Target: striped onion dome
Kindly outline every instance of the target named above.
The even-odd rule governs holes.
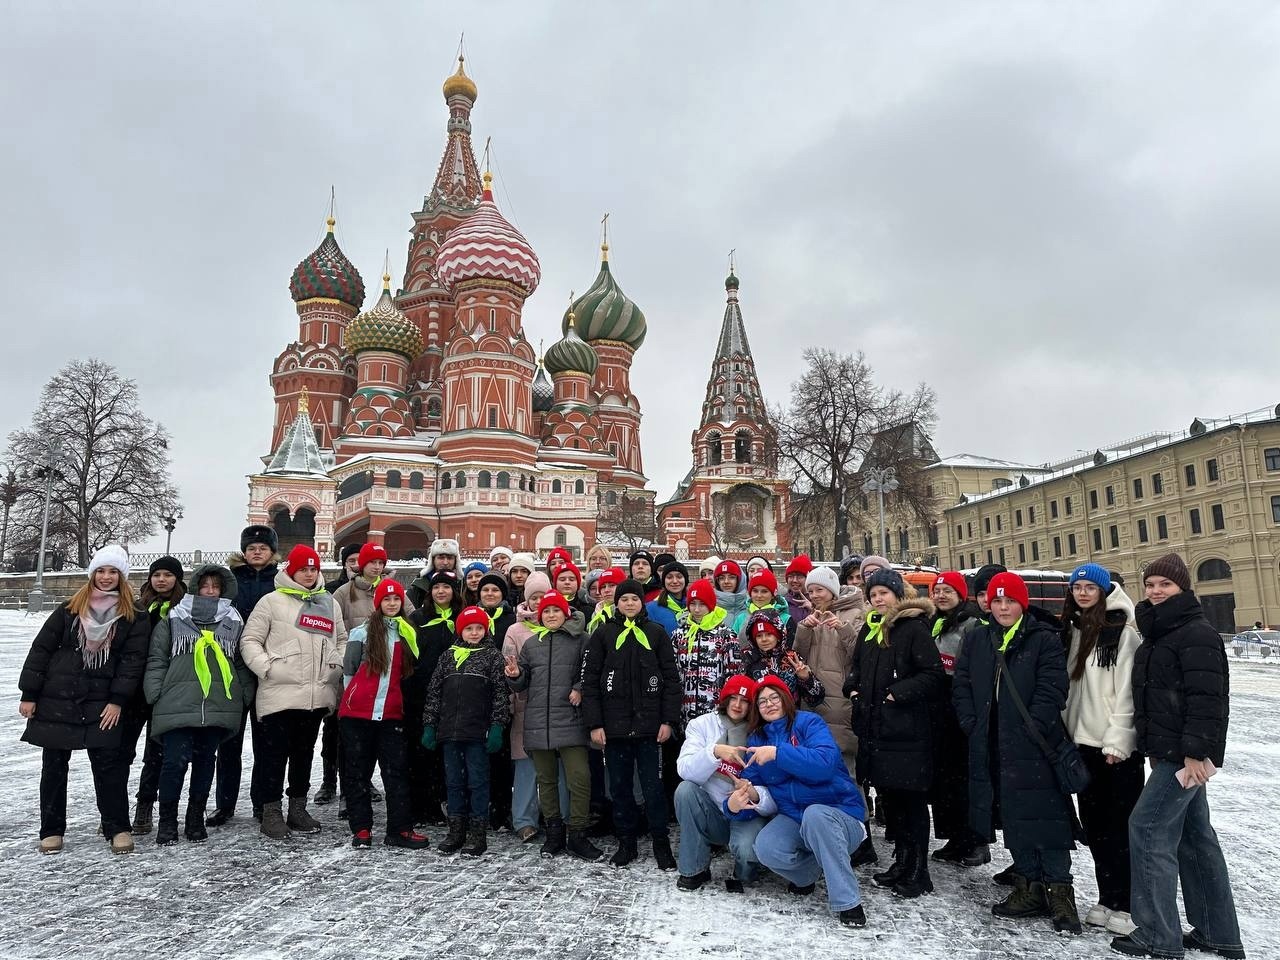
[[[548,349],[545,356],[545,365],[548,372],[553,378],[560,374],[572,371],[584,373],[589,377],[593,377],[599,365],[599,359],[594,349],[578,335],[574,318],[571,312],[569,326],[563,337]]]
[[[298,264],[291,277],[289,287],[292,299],[296,302],[317,298],[333,299],[359,310],[365,299],[365,287],[360,273],[341,251],[334,235],[335,219],[328,217],[326,236],[316,250]]]
[[[465,282],[473,280],[498,280],[510,282],[523,290],[526,296],[533,293],[540,281],[540,265],[536,254],[527,240],[499,211],[493,199],[491,173],[485,172],[482,199],[472,214],[449,234],[439,249],[436,260],[437,275],[445,286],[452,289]]]
[[[576,316],[577,328],[584,341],[611,340],[624,342],[634,349],[643,344],[647,331],[647,324],[642,310],[625,295],[611,273],[608,257],[608,244],[602,244],[602,258],[599,272],[592,285],[585,293],[571,304],[562,321],[562,331],[568,333],[571,316]]]
[[[413,361],[422,352],[422,337],[419,327],[395,306],[390,291],[390,276],[384,273],[382,294],[374,307],[358,316],[347,325],[344,336],[346,348],[354,355],[367,350],[384,350],[398,353]]]

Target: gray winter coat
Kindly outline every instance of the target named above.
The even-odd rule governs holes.
[[[526,694],[523,740],[525,750],[553,750],[571,746],[588,745],[588,736],[580,707],[573,706],[568,699],[572,690],[582,694],[582,668],[587,637],[581,612],[575,610],[562,627],[542,637],[533,634],[523,645],[517,657],[520,673],[518,677],[506,679],[512,690]]]

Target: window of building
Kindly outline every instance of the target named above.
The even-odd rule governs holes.
[[[617,493],[614,491],[608,491],[606,494],[606,504],[609,506],[616,506],[618,501]],[[675,516],[674,511],[671,516]]]
[[[1280,471],[1280,448],[1267,448],[1264,452],[1265,466],[1267,471]]]
[[[973,537],[973,533],[972,522],[966,522],[966,536],[971,539]]]
[[[1069,496],[1064,497],[1064,506],[1066,516],[1071,516],[1073,512],[1072,498]]]
[[[487,424],[489,428],[496,428],[498,425],[498,407],[492,405],[487,408]]]
[[[976,554],[972,552],[969,555],[969,565],[972,567],[976,567]]]
[[[1153,495],[1159,495],[1163,493],[1163,477],[1161,473],[1154,473],[1151,478],[1152,489]]]
[[[414,471],[410,473],[408,485],[410,489],[418,490],[423,489],[424,483],[424,477],[421,471]]]
[[[440,486],[442,490],[447,490],[452,488],[452,476],[449,472],[445,472],[440,479]]]
[[[460,489],[466,487],[466,475],[461,470],[455,473],[454,482],[454,486]]]
[[[1224,560],[1215,558],[1202,562],[1197,569],[1196,576],[1198,581],[1211,581],[1230,580],[1232,576],[1230,565]]]
[[[1004,566],[1006,562],[1006,552],[1005,547],[999,547],[999,563]]]
[[[1015,509],[1015,526],[1020,528],[1023,524],[1023,515],[1021,509]]]
[[[1038,562],[1040,558],[1038,541],[1031,541],[1031,557],[1033,562]]]
[[[1167,519],[1165,515],[1158,515],[1156,519],[1157,527],[1157,536],[1158,540],[1168,540],[1168,532]]]
[[[1068,534],[1068,553],[1073,556],[1077,554],[1077,542],[1075,533]]]
[[[1106,504],[1109,506],[1115,506],[1115,497],[1114,486],[1108,485],[1105,489]]]
[[[392,469],[387,471],[385,485],[389,488],[400,488],[402,484],[402,477],[399,470]]]
[[[1184,466],[1185,486],[1189,488],[1196,486],[1196,479],[1195,464],[1188,464]]]
[[[956,531],[956,539],[959,540],[963,539],[963,528],[961,524],[957,524]]]
[[[1018,543],[1018,556],[1020,564],[1025,564],[1026,560],[1026,549],[1024,543]]]
[[[1215,504],[1211,506],[1211,514],[1213,529],[1216,531],[1225,530],[1225,521],[1223,508],[1222,504]]]
[[[1117,525],[1111,525],[1109,528],[1109,538],[1111,549],[1118,549],[1120,545],[1119,529]]]
[[[585,494],[585,484],[583,479],[576,479],[574,486],[574,493],[580,495]]]
[[[1002,530],[1002,515],[998,514],[996,516],[996,527],[997,531]]]
[[[551,493],[557,494],[562,492],[562,482],[558,479],[554,479],[551,484]]]
[[[1034,525],[1036,521],[1035,518],[1035,507],[1031,505],[1028,509],[1028,525]]]
[[[1058,503],[1056,499],[1050,501],[1050,518],[1054,520],[1058,519],[1059,513]]]
[[[1100,551],[1102,548],[1102,534],[1100,528],[1093,528],[1092,535],[1093,547],[1095,551]]]
[[[1059,558],[1062,556],[1061,541],[1061,537],[1055,536],[1052,541],[1053,547],[1053,553],[1055,558]]]
[[[487,470],[480,470],[477,476],[477,486],[482,489],[486,489],[490,488],[492,478],[490,472]]]
[[[1142,500],[1144,495],[1142,478],[1138,477],[1135,477],[1132,482],[1133,486],[1133,496],[1135,500]]]
[[[720,465],[722,462],[723,454],[721,438],[720,434],[710,434],[707,439],[708,447],[708,459],[711,466]]]
[[[989,535],[991,532],[991,522],[990,517],[984,517],[983,520],[984,528],[984,532]]]
[[[1096,510],[1099,506],[1099,502],[1097,490],[1089,490],[1090,508]]]
[[[735,462],[740,463],[751,463],[751,436],[745,431],[740,431],[735,435],[734,448]]]
[[[868,555],[874,553],[875,549],[872,536],[868,534],[869,535],[864,535],[863,541],[864,549],[864,555]]]
[[[1273,496],[1271,499],[1271,505],[1274,523],[1280,524],[1280,496]]]
[[[1206,461],[1206,468],[1207,480],[1210,482],[1215,482],[1219,480],[1219,470],[1217,458],[1212,458]]]
[[[1149,542],[1148,525],[1146,519],[1140,517],[1137,521],[1137,535],[1139,543],[1145,543]]]
[[[510,474],[506,471],[499,471],[496,476],[496,480],[495,485],[497,489],[510,489]]]
[[[1189,510],[1189,521],[1191,534],[1196,535],[1202,533],[1202,526],[1200,512],[1198,508],[1193,508]]]
[[[905,553],[909,550],[909,538],[908,531],[904,528],[899,530],[899,550]]]
[[[986,552],[986,563],[990,564],[994,562],[993,557],[993,552],[989,548]]]
[[[567,546],[567,530],[563,527],[557,527],[554,534],[554,539],[555,545],[560,547]]]
[[[930,523],[928,530],[928,545],[936,547],[939,543],[939,531],[937,523]]]
[[[932,484],[926,484],[926,489],[925,494],[927,498],[932,499],[934,495],[934,489]]]

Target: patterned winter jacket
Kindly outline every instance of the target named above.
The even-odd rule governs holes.
[[[718,606],[697,624],[686,609],[677,618],[677,627],[671,638],[682,685],[681,722],[686,724],[695,718],[716,709],[720,690],[725,680],[739,670],[739,642],[724,608]]]
[[[485,739],[492,724],[506,725],[510,718],[510,697],[504,674],[504,662],[500,652],[489,640],[475,647],[456,644],[443,653],[428,686],[422,724],[435,728],[438,741],[476,741]]]

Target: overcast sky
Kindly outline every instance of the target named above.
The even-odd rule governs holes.
[[[596,273],[599,217],[609,211],[615,276],[650,321],[631,379],[644,409],[643,454],[651,485],[664,500],[685,471],[723,309],[727,250],[736,246],[744,315],[766,398],[784,402],[807,345],[865,351],[883,382],[906,389],[925,378],[939,393],[938,449],[1040,463],[1145,432],[1278,403],[1275,317],[1280,298],[1280,18],[1273,4],[1043,3],[466,3],[6,3],[0,40],[3,222],[0,240],[7,338],[0,360],[2,434],[26,422],[40,387],[68,358],[100,356],[139,382],[144,408],[173,432],[174,472],[186,509],[173,549],[227,548],[246,519],[247,482],[271,439],[271,362],[299,330],[286,285],[293,267],[321,240],[331,184],[336,186],[339,243],[363,273],[372,303],[387,246],[397,284],[403,275],[410,216],[431,186],[446,137],[441,88],[464,30],[468,71],[480,88],[472,126],[478,149],[493,136],[500,208],[529,238],[542,260],[543,282],[523,313],[528,338],[551,344],[570,289],[585,290]]]

